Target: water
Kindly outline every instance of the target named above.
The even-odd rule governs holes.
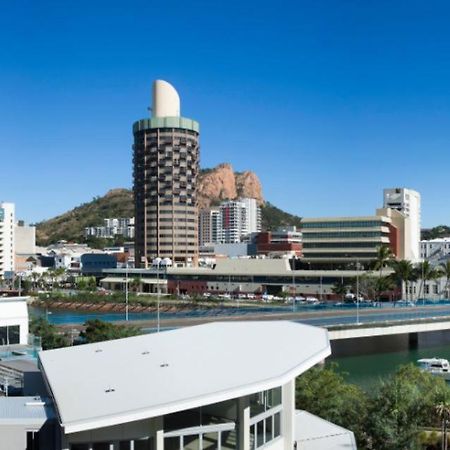
[[[356,384],[368,392],[378,386],[381,380],[394,373],[401,364],[416,363],[419,358],[441,357],[450,360],[450,331],[419,333],[418,347],[409,347],[408,335],[390,336],[344,341],[338,341],[332,342],[332,356],[326,361],[338,363],[338,370],[344,373],[346,381]]]

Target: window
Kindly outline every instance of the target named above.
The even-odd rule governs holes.
[[[39,432],[37,431],[27,431],[27,436],[26,434],[27,442],[26,450],[40,450],[39,439]]]
[[[20,326],[18,325],[14,325],[12,326],[6,326],[0,327],[0,345],[4,345],[19,344],[20,342]]]

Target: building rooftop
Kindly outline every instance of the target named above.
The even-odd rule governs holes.
[[[42,372],[52,392],[61,423],[66,433],[70,433],[118,424],[167,414],[246,395],[284,384],[324,359],[331,353],[327,332],[323,329],[289,322],[236,322],[229,323],[214,323],[152,334],[62,349],[41,352],[39,356]]]
[[[49,419],[55,418],[54,417],[53,409],[49,400],[41,397],[0,397],[0,425],[6,425],[10,424],[15,426],[20,425],[24,425],[32,427],[40,427]]]
[[[295,440],[297,443],[297,448],[303,450],[321,450],[325,449],[334,450],[356,450],[357,448],[353,432],[318,417],[306,411],[297,410],[295,420]]]

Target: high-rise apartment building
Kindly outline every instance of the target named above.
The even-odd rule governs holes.
[[[401,188],[384,189],[384,208],[390,208],[398,211],[406,217],[404,235],[404,241],[403,245],[405,249],[405,258],[414,262],[420,260],[421,221],[421,198],[419,193],[411,189]]]
[[[221,214],[219,208],[208,208],[200,210],[199,215],[199,245],[203,246],[221,242]]]
[[[0,202],[0,276],[4,276],[6,272],[14,271],[15,251],[15,205],[12,203]]]
[[[147,264],[157,257],[170,258],[174,265],[196,265],[198,258],[198,234],[197,179],[199,168],[199,122],[180,116],[180,99],[175,88],[163,80],[156,80],[153,85],[152,117],[135,122],[133,126],[134,141],[133,152],[134,174],[135,230],[135,256],[136,266],[140,267]]]
[[[226,243],[236,243],[241,242],[242,238],[251,233],[257,232],[261,231],[261,216],[260,209],[255,199],[249,198],[244,198],[237,200],[232,200],[224,202],[220,205],[221,221],[221,242]]]

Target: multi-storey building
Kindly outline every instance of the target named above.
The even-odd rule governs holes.
[[[358,267],[367,267],[376,257],[378,247],[385,245],[390,247],[393,255],[400,256],[399,241],[399,232],[397,227],[393,225],[391,217],[383,215],[361,217],[344,217],[312,218],[302,219],[303,246],[303,254],[305,262],[310,264],[314,268],[337,268],[346,269]]]
[[[203,246],[221,242],[221,214],[219,208],[209,208],[200,210],[199,215],[199,245]]]
[[[1,202],[0,205],[0,276],[4,276],[6,272],[10,272],[14,271],[15,253],[15,206],[13,203]]]
[[[257,253],[260,255],[266,255],[270,257],[300,257],[302,254],[302,233],[297,230],[295,226],[290,227],[280,228],[274,231],[270,231],[255,233],[251,238],[252,242],[256,243],[257,247]]]
[[[134,175],[135,231],[135,242],[136,266],[146,265],[156,257],[169,258],[177,265],[196,265],[198,258],[198,232],[197,179],[199,168],[199,123],[180,116],[180,101],[177,91],[168,83],[158,79],[153,85],[152,117],[135,122],[133,126],[134,142]]]
[[[420,251],[419,244],[421,236],[421,198],[419,193],[411,189],[403,188],[390,188],[388,189],[384,189],[384,208],[396,209],[406,217],[404,233],[405,247],[409,250],[404,256],[404,258],[412,261],[420,261]]]
[[[261,231],[261,210],[258,204],[256,199],[252,198],[241,198],[240,201],[245,205],[246,213],[246,225],[247,233],[257,232]]]
[[[450,254],[450,237],[446,237],[442,238],[438,238],[429,240],[420,240],[420,256],[422,259],[436,261],[446,257]]]
[[[28,271],[32,268],[32,264],[29,259],[31,257],[33,258],[36,252],[36,228],[33,226],[28,226],[22,221],[18,221],[15,227],[15,272],[23,272]]]
[[[104,219],[104,225],[95,227],[86,227],[84,233],[85,237],[91,236],[101,238],[113,238],[118,235],[130,239],[134,239],[134,225],[135,221],[134,216],[130,218],[108,218]]]
[[[261,230],[261,216],[260,209],[255,199],[249,198],[244,198],[237,200],[232,200],[224,202],[220,205],[221,223],[221,243],[238,243],[246,236],[251,233],[258,232]]]

